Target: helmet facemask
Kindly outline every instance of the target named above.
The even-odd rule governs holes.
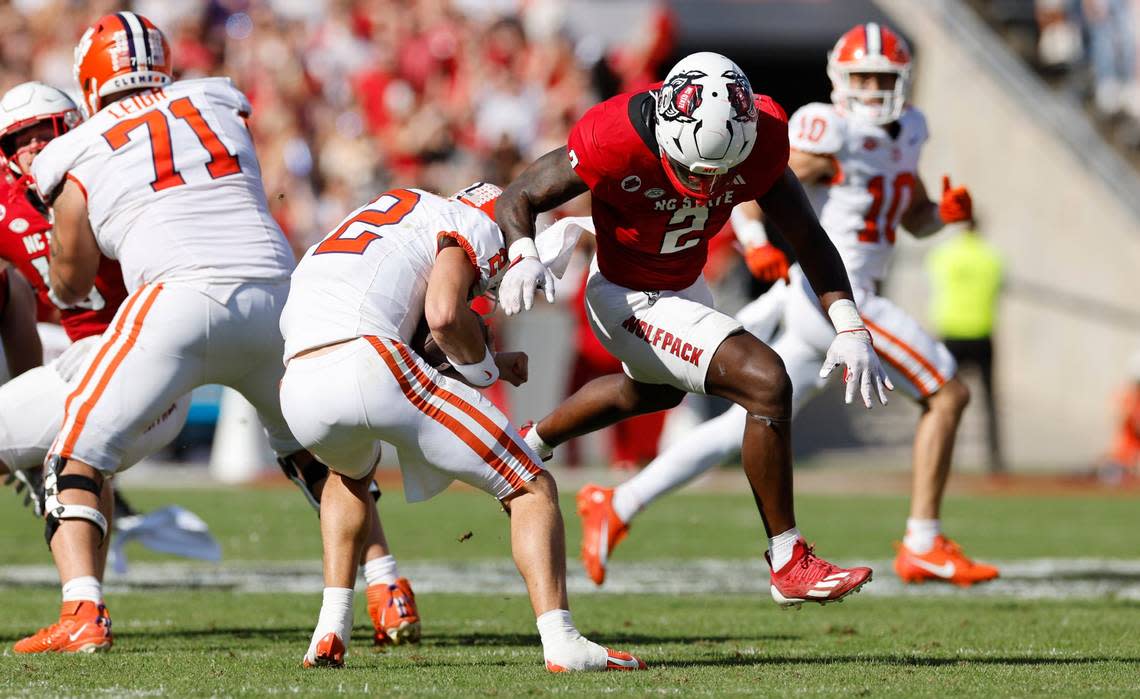
[[[830,66],[829,72],[833,85],[832,102],[845,113],[854,118],[881,126],[897,121],[905,108],[909,78],[909,67],[890,66],[872,69],[860,67],[854,68]],[[868,76],[893,77],[893,86],[878,89],[859,86]]]

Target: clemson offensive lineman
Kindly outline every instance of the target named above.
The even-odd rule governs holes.
[[[274,450],[312,498],[324,479],[323,468],[294,440],[280,412],[277,395],[282,344],[278,323],[294,261],[285,238],[269,214],[256,155],[245,122],[251,111],[246,98],[225,78],[172,82],[169,46],[161,31],[145,18],[127,11],[102,17],[85,32],[76,49],[75,72],[88,120],[50,142],[35,159],[31,170],[37,189],[54,214],[49,281],[53,294],[66,305],[86,298],[96,277],[102,253],[120,263],[128,294],[65,402],[63,423],[45,463],[46,535],[64,587],[60,621],[15,644],[16,653],[103,651],[112,645],[110,622],[96,575],[99,549],[107,532],[107,506],[99,497],[104,481],[124,467],[124,450],[177,398],[200,384],[219,383],[238,389],[256,407]],[[370,551],[384,547],[377,517],[370,515]]]

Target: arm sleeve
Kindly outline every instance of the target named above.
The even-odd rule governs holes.
[[[748,198],[756,199],[764,195],[783,175],[788,165],[789,154],[788,125],[784,111],[773,99],[763,95],[758,101],[759,112],[757,126],[757,142],[744,167],[746,171],[746,180],[752,189]]]
[[[804,152],[825,155],[831,155],[840,152],[844,138],[844,121],[835,111],[834,107],[820,103],[812,103],[802,107],[794,113],[788,123],[788,135],[791,148]]]

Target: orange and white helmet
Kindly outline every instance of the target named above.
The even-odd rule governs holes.
[[[911,52],[905,40],[892,29],[872,22],[856,26],[841,36],[828,56],[828,74],[833,86],[831,100],[842,113],[880,125],[885,125],[898,119],[904,108],[909,87],[911,63]],[[852,87],[850,80],[852,74],[868,73],[894,74],[896,78],[893,89],[887,90],[860,89]]]
[[[25,129],[44,122],[50,123],[53,128],[52,138],[63,134],[79,123],[80,117],[77,107],[70,97],[62,91],[40,82],[21,83],[0,96],[0,160],[6,161],[12,169],[20,175],[26,175],[19,168],[17,156],[22,150],[33,149],[33,153],[42,150],[50,139],[38,140],[20,149],[16,147],[14,136]]]
[[[75,50],[74,75],[83,96],[82,108],[88,116],[98,112],[104,104],[103,98],[129,90],[168,85],[172,80],[172,65],[169,45],[163,33],[147,18],[132,12],[126,11],[103,16],[86,30]]]
[[[450,197],[481,211],[494,221],[495,203],[504,191],[494,183],[476,182],[454,194]]]

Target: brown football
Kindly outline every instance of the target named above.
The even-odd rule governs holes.
[[[410,341],[410,348],[430,365],[437,368],[449,362],[444,352],[439,347],[431,333],[425,317],[421,316],[420,320]],[[482,329],[485,343],[490,347],[491,339],[490,329],[482,317],[476,314]]]

